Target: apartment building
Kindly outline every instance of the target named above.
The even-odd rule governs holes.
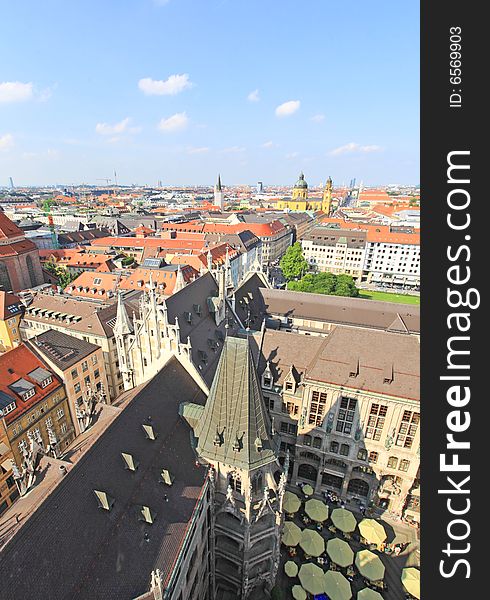
[[[17,346],[21,342],[20,331],[20,323],[25,308],[19,297],[14,294],[0,290],[0,353],[7,351]]]
[[[301,240],[304,256],[314,271],[338,274],[348,274],[360,282],[362,280],[365,261],[366,242],[367,236],[366,232],[360,231],[353,231],[322,227],[314,229]]]
[[[80,434],[84,428],[81,422],[81,413],[85,404],[93,399],[97,401],[104,401],[109,388],[105,368],[103,351],[101,347],[57,330],[49,330],[30,339],[27,344],[60,378],[64,383],[72,421],[75,427],[75,435]]]
[[[27,345],[23,344],[0,357],[0,392],[4,401],[10,401],[2,410],[9,445],[12,451],[14,462],[20,467],[24,459],[24,453],[28,450],[31,438],[45,450],[58,457],[75,437],[75,431],[71,417],[65,388],[61,380]]]
[[[418,485],[420,454],[419,344],[417,337],[404,334],[337,326],[327,337],[307,336],[290,332],[266,330],[262,340],[259,332],[254,336],[258,347],[262,344],[259,366],[263,394],[276,427],[281,434],[282,461],[287,450],[291,457],[291,483],[310,483],[317,494],[334,490],[342,499],[374,506],[381,511],[387,510],[404,517],[409,496]]]
[[[85,299],[73,298],[66,295],[43,293],[38,293],[26,310],[21,325],[22,338],[27,340],[51,329],[59,331],[98,346],[102,349],[108,384],[108,401],[113,402],[122,392],[124,388],[122,377],[119,367],[116,344],[113,330],[115,323],[117,308],[116,297],[112,304],[105,305]],[[138,309],[138,299],[141,292],[130,292],[125,298],[125,303],[130,314]]]

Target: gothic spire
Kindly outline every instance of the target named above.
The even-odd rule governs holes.
[[[275,461],[277,457],[275,443],[272,435],[270,420],[262,396],[257,374],[249,345],[249,339],[230,337],[226,338],[207,402],[201,418],[195,427],[195,434],[198,439],[197,453],[210,462],[218,461],[239,468],[251,470]]]
[[[114,327],[114,333],[117,335],[123,335],[131,333],[132,329],[130,321],[127,313],[126,308],[122,300],[122,295],[119,291],[118,295],[117,308],[117,312],[116,321]]]

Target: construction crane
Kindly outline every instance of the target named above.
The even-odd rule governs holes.
[[[53,202],[53,199],[47,199],[43,204],[43,209],[44,213],[47,217],[48,221],[48,226],[50,231],[52,244],[54,249],[58,249],[59,247],[58,241],[51,212],[51,206]]]

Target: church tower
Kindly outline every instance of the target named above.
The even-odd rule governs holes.
[[[222,186],[220,176],[218,173],[218,179],[216,184],[214,188],[214,205],[218,206],[222,211],[224,207],[224,202]]]
[[[200,460],[209,464],[213,504],[212,524],[215,572],[215,599],[233,597],[240,600],[269,598],[277,573],[280,556],[280,534],[283,523],[283,499],[287,470],[282,471],[278,461],[278,435],[273,433],[270,419],[265,406],[248,338],[226,337],[217,369],[205,407],[189,404],[181,405],[181,413],[194,430],[196,450]]]
[[[308,185],[305,180],[303,172],[300,172],[299,178],[294,187],[292,193],[292,201],[298,200],[307,201],[308,197]]]
[[[332,195],[333,183],[331,177],[329,176],[324,189],[322,201],[322,212],[328,216],[330,212],[331,206]]]

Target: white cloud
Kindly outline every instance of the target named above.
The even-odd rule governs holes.
[[[11,82],[0,83],[0,103],[6,103],[26,101],[32,98],[33,94],[33,83]]]
[[[263,149],[264,148],[272,148],[278,146],[272,141],[268,141],[262,144]]]
[[[260,90],[256,89],[248,94],[247,99],[251,102],[258,102],[260,99],[259,95],[259,91]]]
[[[222,150],[222,153],[227,153],[231,154],[244,152],[246,149],[245,147],[235,146],[231,146],[233,147],[229,147]]]
[[[203,154],[209,152],[209,147],[192,147],[187,149],[187,153],[192,155],[195,154]]]
[[[300,100],[292,100],[284,103],[278,106],[275,111],[276,116],[280,117],[284,117],[289,116],[295,113],[300,107]]]
[[[119,135],[125,133],[135,134],[140,132],[142,128],[136,127],[129,127],[131,119],[128,117],[121,121],[112,125],[107,123],[98,123],[95,129],[98,134],[105,136],[112,136]]]
[[[110,135],[119,134],[125,132],[129,124],[130,120],[129,118],[126,118],[121,121],[113,125],[105,123],[98,123],[95,128],[97,133],[101,135]]]
[[[5,134],[2,136],[0,136],[0,151],[5,151],[12,147],[14,140],[13,136],[10,134]]]
[[[189,74],[177,74],[175,75],[170,75],[167,80],[156,80],[149,78],[144,78],[139,80],[138,85],[139,89],[146,95],[175,95],[187,89],[191,88],[193,84],[189,79]]]
[[[344,145],[334,149],[328,154],[335,156],[344,154],[349,153],[366,153],[375,152],[381,150],[381,147],[377,145],[361,145],[355,142],[351,142]]]
[[[317,114],[313,116],[312,116],[310,120],[314,122],[319,123],[323,122],[325,119],[325,115],[323,114]]]
[[[287,159],[293,159],[298,157],[299,155],[299,153],[297,152],[292,152],[285,155],[286,160]]]
[[[188,124],[189,120],[185,112],[180,112],[182,113],[177,113],[167,118],[162,118],[158,125],[158,129],[163,132],[172,132],[182,130],[186,128]]]

